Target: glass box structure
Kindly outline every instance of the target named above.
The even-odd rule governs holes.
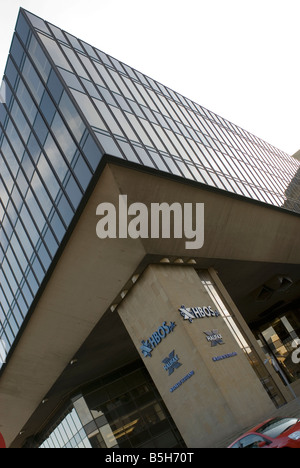
[[[22,9],[19,15],[2,86],[0,110],[0,210],[1,229],[0,268],[0,339],[9,355],[55,257],[98,169],[103,156],[107,155],[186,179],[283,209],[300,213],[300,162],[257,137],[97,49]]]

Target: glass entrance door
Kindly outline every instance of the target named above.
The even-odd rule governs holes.
[[[300,324],[298,316],[295,312],[289,312],[282,316],[273,320],[260,329],[260,338],[264,345],[266,353],[270,355],[270,357],[274,358],[290,383],[300,379],[300,364],[296,362],[293,358],[294,351],[300,346]]]

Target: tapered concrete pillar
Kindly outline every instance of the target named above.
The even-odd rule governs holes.
[[[266,415],[274,410],[274,406],[262,386],[244,353],[228,326],[227,321],[205,288],[193,267],[154,265],[148,267],[142,276],[119,307],[118,312],[156,385],[187,446],[191,448],[215,446],[221,439],[225,438],[249,425],[259,423]]]

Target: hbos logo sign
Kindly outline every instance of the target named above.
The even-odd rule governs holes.
[[[5,363],[6,361],[7,351],[6,346],[6,342],[5,344],[4,340],[0,339],[0,365]]]

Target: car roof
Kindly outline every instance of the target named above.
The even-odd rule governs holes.
[[[261,423],[253,428],[247,432],[247,434],[250,433],[257,432],[264,426],[272,421],[275,421],[276,418],[271,418]]]
[[[229,447],[231,447],[236,444],[242,439],[252,434],[258,434],[262,436],[271,440],[272,440],[272,438],[266,434],[262,434],[260,431],[261,428],[269,423],[278,419],[297,419],[295,418],[275,418],[273,417],[261,423],[250,430],[241,435],[231,444],[230,445]],[[291,430],[292,432],[292,427]]]
[[[237,443],[242,439],[252,434],[259,433],[258,430],[266,424],[276,419],[277,418],[271,418],[263,422],[246,432],[239,436],[235,441],[231,443],[229,447],[231,447]],[[262,435],[261,433],[260,435]]]

